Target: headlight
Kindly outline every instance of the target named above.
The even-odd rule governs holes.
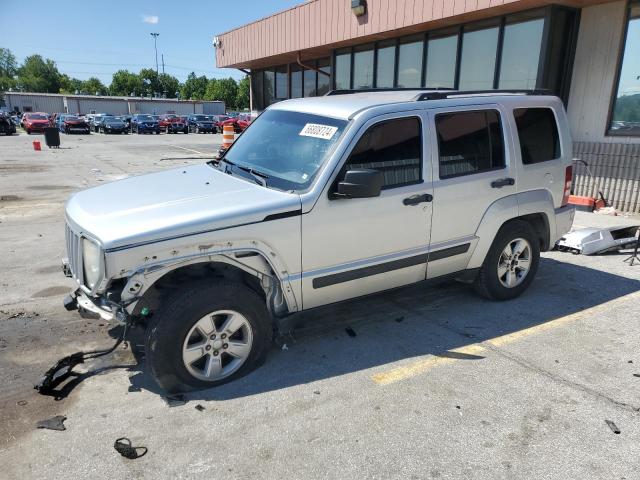
[[[101,250],[99,246],[86,238],[83,241],[83,259],[85,286],[93,290],[100,280],[101,260]]]

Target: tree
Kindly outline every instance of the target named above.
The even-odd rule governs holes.
[[[88,94],[95,95],[93,94],[101,95],[105,95],[109,92],[107,88],[97,77],[91,77],[82,83],[82,91]]]
[[[213,96],[212,100],[220,100],[225,102],[226,108],[236,108],[236,101],[238,93],[238,86],[236,82],[233,78],[228,78],[226,79],[220,79],[216,81],[213,91]]]
[[[16,58],[9,49],[0,48],[0,77],[6,77],[13,78],[17,74],[18,66]]]
[[[78,79],[70,77],[66,74],[60,74],[60,93],[69,94],[73,94],[82,92],[83,86],[83,82]]]
[[[245,76],[238,84],[237,94],[236,98],[235,105],[238,110],[249,109],[250,105],[249,95],[250,95],[250,76]]]
[[[162,88],[159,79],[158,75],[154,69],[143,69],[139,71],[139,76],[142,83],[142,94],[156,96],[157,94],[161,94]]]
[[[160,74],[159,77],[160,88],[161,88],[160,92],[165,95],[169,98],[175,98],[180,89],[180,84],[179,80],[175,77],[171,75],[167,74]]]
[[[111,83],[109,87],[109,91],[110,95],[119,96],[130,96],[132,93],[136,95],[141,95],[144,93],[143,88],[143,82],[140,75],[124,70],[119,70],[113,74]]]
[[[58,93],[60,89],[60,74],[54,62],[49,59],[44,60],[40,55],[31,55],[25,59],[23,64],[18,70],[18,84],[23,90],[27,91],[43,93]]]
[[[194,73],[196,72],[191,72],[188,76],[181,89],[181,98],[187,100],[185,99],[203,100],[206,92],[208,81],[205,75],[199,77]]]
[[[208,80],[207,86],[205,91],[204,100],[209,100],[209,101],[214,99],[215,91],[215,85],[217,81],[217,80],[213,78]]]

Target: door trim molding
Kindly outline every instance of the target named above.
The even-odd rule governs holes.
[[[312,280],[312,285],[314,289],[318,289],[354,280],[414,266],[418,265],[425,264],[429,261],[434,261],[465,253],[469,250],[471,243],[464,244],[394,260],[374,265],[349,270],[342,272],[317,277]]]

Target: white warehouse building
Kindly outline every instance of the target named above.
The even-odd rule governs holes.
[[[183,115],[194,114],[224,114],[226,109],[224,101],[206,101],[135,97],[124,97],[35,93],[13,92],[4,92],[4,98],[5,108],[10,111],[85,114],[94,113],[107,113],[115,115],[122,115],[142,113],[147,114],[179,114]]]

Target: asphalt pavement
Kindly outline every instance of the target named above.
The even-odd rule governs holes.
[[[220,143],[220,135],[62,136],[62,149],[34,151],[30,143],[41,136],[0,137],[0,443],[0,479],[104,478],[323,479],[640,479],[640,267],[624,264],[625,253],[589,257],[557,252],[544,253],[535,282],[526,294],[510,302],[488,302],[467,286],[453,282],[408,288],[301,314],[291,335],[277,339],[264,366],[242,379],[219,388],[188,394],[183,405],[169,406],[147,372],[141,347],[142,332],[135,332],[132,343],[110,356],[77,368],[81,374],[63,400],[37,395],[32,386],[55,360],[76,351],[109,346],[120,330],[99,320],[89,321],[63,309],[62,299],[73,285],[59,270],[64,246],[63,202],[74,191],[132,175],[201,162],[212,156]],[[640,219],[578,214],[575,227],[640,223]],[[135,461],[124,458],[113,449],[113,442],[123,436],[149,452]],[[58,415],[66,416],[64,432],[36,428],[36,422]]]

